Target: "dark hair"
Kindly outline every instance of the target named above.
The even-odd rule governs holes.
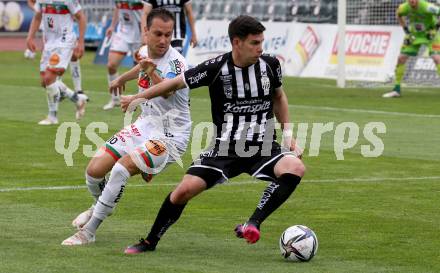
[[[265,31],[265,27],[257,20],[254,18],[250,16],[244,15],[240,15],[231,21],[228,28],[228,32],[231,43],[233,39],[233,38],[237,37],[241,39],[242,40],[246,38],[249,34],[259,34]]]
[[[166,22],[167,22],[170,20],[174,22],[175,24],[175,19],[173,14],[171,12],[164,8],[156,8],[151,10],[147,17],[147,29],[150,29],[152,22],[154,18],[159,18]]]

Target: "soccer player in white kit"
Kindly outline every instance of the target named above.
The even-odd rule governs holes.
[[[82,245],[94,242],[97,228],[107,216],[111,214],[122,195],[128,179],[133,175],[142,174],[143,178],[148,182],[168,164],[177,161],[185,151],[190,137],[191,123],[189,105],[189,89],[181,90],[145,102],[141,105],[142,113],[134,123],[127,126],[110,138],[95,157],[90,162],[86,171],[86,184],[95,201],[91,207],[77,216],[71,224],[80,230],[62,242],[62,245]],[[142,70],[139,64],[113,81],[110,88],[112,91],[123,88],[126,82],[137,78],[139,92],[143,92],[152,85],[168,79],[174,78],[185,71],[187,67],[184,57],[170,46],[173,31],[174,19],[173,14],[164,9],[154,9],[147,18],[147,45],[142,47],[139,51],[141,63],[148,69]],[[105,175],[110,172],[109,179],[107,183]]]
[[[36,46],[34,40],[35,34],[43,21],[43,27],[44,47],[40,63],[40,75],[42,86],[46,88],[49,112],[47,118],[39,122],[40,125],[49,125],[58,123],[57,115],[59,100],[61,96],[67,96],[70,100],[76,104],[76,118],[79,119],[84,115],[88,97],[83,94],[76,93],[66,86],[61,79],[69,63],[74,52],[76,56],[81,57],[84,52],[84,36],[86,24],[86,19],[78,0],[60,0],[55,2],[51,0],[37,0],[34,7],[36,12],[31,24],[27,38],[27,47],[32,51],[36,51]],[[78,21],[79,29],[79,36],[78,39],[73,31],[73,20],[72,16]]]
[[[79,57],[75,56],[75,54],[72,54],[72,57],[70,63],[70,70],[73,84],[74,88],[74,91],[78,93],[84,93],[82,87],[81,71],[80,66],[80,62]],[[36,54],[35,52],[27,48],[24,53],[25,58],[30,59],[34,59]],[[27,0],[28,7],[35,13],[36,11],[35,6],[36,0]],[[40,26],[41,30],[42,26]]]
[[[108,70],[108,84],[109,84],[118,77],[117,69],[124,58],[129,52],[134,53],[141,47],[141,20],[143,7],[144,5],[142,0],[115,0],[115,7],[110,27],[106,30],[106,36],[108,37],[112,36],[110,49],[107,66]],[[104,110],[108,110],[120,105],[119,98],[119,94],[113,94],[110,100],[106,105],[102,106]],[[113,33],[116,27],[118,25],[116,32]]]

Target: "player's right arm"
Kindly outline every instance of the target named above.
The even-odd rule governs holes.
[[[106,36],[109,37],[111,36],[115,29],[116,25],[118,21],[119,15],[119,9],[116,7],[115,7],[113,12],[112,19],[110,26],[107,28],[106,32]]]
[[[123,112],[126,112],[131,103],[137,100],[144,99],[151,99],[160,96],[168,95],[167,94],[176,90],[182,89],[186,87],[185,81],[183,80],[183,76],[179,76],[172,79],[162,81],[158,84],[154,85],[143,92],[139,93],[135,95],[125,96],[121,96],[121,107]]]
[[[28,35],[26,40],[27,48],[34,52],[36,51],[36,46],[34,40],[35,35],[38,30],[41,23],[42,18],[42,14],[41,11],[37,8],[36,7],[36,12],[32,20],[31,25],[29,29]],[[38,4],[39,3],[35,4],[38,5]]]
[[[165,96],[171,92],[172,92],[186,88],[193,89],[203,86],[209,86],[213,83],[220,72],[221,67],[226,59],[226,55],[222,55],[204,62],[191,69],[187,70],[182,74],[171,79],[165,80],[149,88],[143,92],[130,96],[121,96],[121,109],[125,112],[130,104],[134,101],[140,99],[151,99],[160,96]]]
[[[27,4],[30,9],[32,9],[33,12],[36,12],[35,6],[36,2],[36,0],[27,0]]]
[[[87,23],[85,13],[81,10],[79,10],[74,16],[76,20],[78,23],[79,34],[77,42],[77,44],[74,50],[74,54],[77,58],[81,58],[83,56],[85,49],[85,32]]]
[[[121,94],[123,90],[124,92],[125,90],[125,86],[126,82],[133,80],[138,78],[138,75],[141,69],[140,65],[138,64],[132,68],[128,71],[124,73],[110,83],[109,89],[110,93],[117,94]]]
[[[197,37],[197,35],[195,25],[195,21],[192,8],[192,4],[191,1],[187,1],[189,2],[185,3],[184,7],[186,15],[187,16],[191,31],[192,34],[190,43],[192,47],[196,47],[198,42]]]

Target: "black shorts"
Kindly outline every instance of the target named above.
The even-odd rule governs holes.
[[[183,39],[176,39],[171,41],[171,46],[176,49],[179,53],[182,53],[183,49]]]
[[[212,155],[206,152],[202,153],[197,160],[192,163],[186,173],[192,175],[200,177],[207,183],[207,187],[210,188],[216,184],[224,182],[243,173],[246,173],[261,180],[272,181],[276,180],[276,177],[274,173],[274,166],[283,156],[289,154],[294,155],[292,152],[282,149],[278,143],[274,142],[272,145],[271,154],[270,156],[255,155],[250,157],[240,157],[236,155],[232,156],[218,156]]]

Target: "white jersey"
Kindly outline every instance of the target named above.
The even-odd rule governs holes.
[[[141,30],[140,26],[141,22],[141,17],[143,10],[143,4],[142,0],[116,0],[115,3],[119,11],[118,25],[117,32],[126,42],[131,43],[140,43],[141,37]]]
[[[161,117],[165,135],[168,136],[179,135],[189,138],[191,129],[191,121],[189,105],[189,88],[184,88],[175,92],[167,98],[161,97],[157,97],[150,100],[146,103],[142,105],[142,111],[144,116]],[[175,77],[184,72],[187,68],[187,64],[185,58],[175,49],[170,46],[168,50],[162,58],[152,60],[157,65],[156,71],[163,79],[170,79]],[[148,76],[142,71],[140,71],[138,79],[138,83],[139,93],[144,91],[153,85]],[[139,51],[139,56],[148,57],[148,46],[143,46]]]
[[[74,26],[74,21],[72,16],[78,13],[81,9],[81,7],[78,0],[37,0],[35,6],[37,12],[42,12],[42,20],[45,49],[51,48],[68,47],[74,47],[77,39],[73,26]]]

